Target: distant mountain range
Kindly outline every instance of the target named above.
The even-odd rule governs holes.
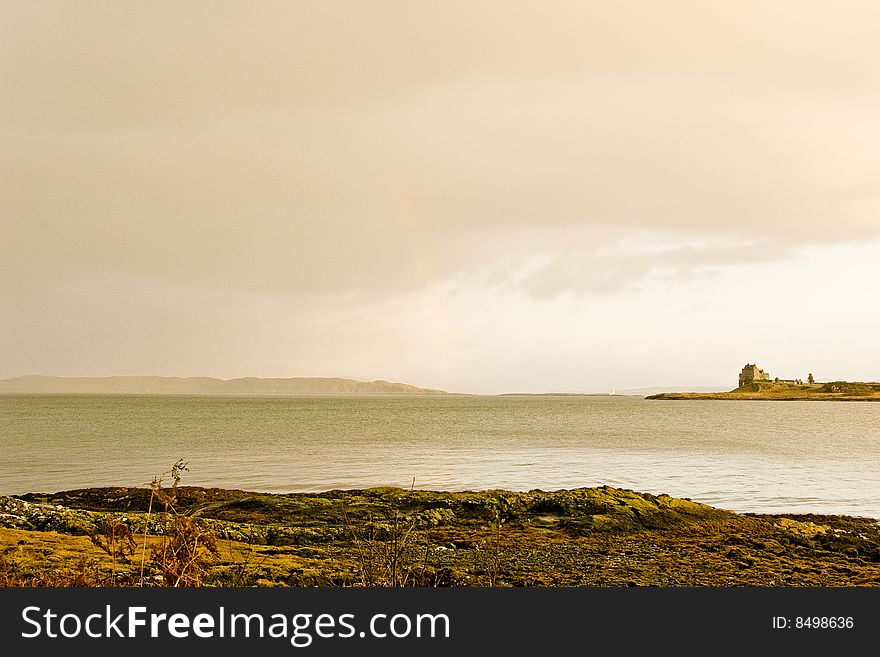
[[[209,377],[121,376],[101,377],[62,377],[32,375],[0,380],[0,394],[119,394],[242,395],[425,395],[450,394],[443,390],[417,387],[409,384],[379,380],[366,382],[352,379],[315,377],[271,378],[246,377],[226,380]],[[683,386],[679,387],[656,387],[620,390],[615,393],[506,393],[502,396],[605,396],[610,394],[646,396],[660,393],[677,392],[695,392],[706,393],[728,391],[729,387],[704,387]]]
[[[367,382],[342,378],[257,378],[253,377],[225,380],[207,377],[117,376],[99,378],[81,377],[23,376],[10,379],[0,380],[0,393],[63,394],[176,394],[209,395],[406,395],[447,394],[445,391],[418,387],[406,384],[379,380]]]

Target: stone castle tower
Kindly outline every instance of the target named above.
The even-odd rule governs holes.
[[[757,364],[746,364],[739,375],[739,387],[753,383],[755,381],[770,381],[770,375],[755,365]]]

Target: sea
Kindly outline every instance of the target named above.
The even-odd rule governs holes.
[[[139,486],[164,475],[179,458],[188,462],[181,484],[271,492],[319,491],[387,486],[435,490],[549,490],[606,485],[687,498],[739,512],[845,514],[880,518],[880,402],[660,401],[628,396],[469,396],[463,395],[360,397],[319,396],[289,397],[2,395],[0,399],[0,495],[106,486]]]

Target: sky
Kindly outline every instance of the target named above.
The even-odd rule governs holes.
[[[366,1],[234,2],[0,1],[0,375],[334,376],[392,380],[462,392],[554,391],[583,392],[656,386],[732,386],[747,361],[785,378],[880,380],[880,120],[880,4],[871,1],[609,2]]]

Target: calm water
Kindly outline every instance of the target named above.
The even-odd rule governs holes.
[[[392,485],[433,489],[554,489],[605,484],[685,497],[739,511],[844,513],[880,517],[880,403],[786,402],[658,402],[637,398],[509,397],[253,398],[117,396],[0,396],[0,495],[96,486],[144,484],[182,457],[191,463],[183,484],[282,492]]]

